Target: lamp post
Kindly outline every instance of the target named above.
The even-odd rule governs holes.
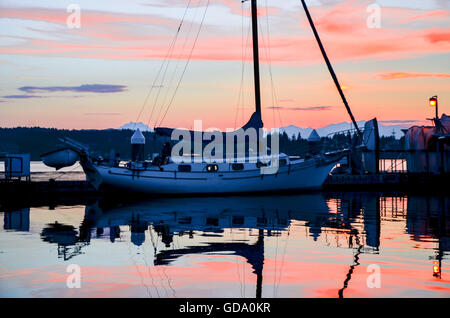
[[[429,99],[429,104],[431,107],[435,107],[436,117],[437,120],[438,118],[438,99],[437,95],[434,96]]]
[[[442,132],[443,132],[441,123],[438,116],[438,99],[437,94],[429,99],[429,104],[431,107],[435,107],[435,111],[436,113],[434,121],[436,129],[436,133],[439,137]],[[441,150],[443,149],[440,144],[440,139],[438,137],[436,145],[438,154],[440,151],[441,155],[440,158],[441,158],[440,162],[440,166],[439,170],[443,173],[444,169],[444,164],[443,166],[444,160],[444,152]]]

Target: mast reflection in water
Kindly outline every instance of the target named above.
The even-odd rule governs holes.
[[[386,196],[376,193],[347,193],[325,194],[315,193],[303,195],[255,197],[177,198],[163,198],[123,205],[105,201],[96,202],[85,206],[63,206],[51,211],[45,208],[28,208],[15,211],[5,211],[3,229],[0,233],[2,267],[0,279],[0,296],[63,297],[359,297],[448,297],[450,290],[448,278],[448,198],[399,195]],[[81,266],[81,289],[69,289],[66,285],[68,274],[66,269],[71,263]],[[367,271],[370,265],[379,266],[381,288],[369,288],[367,281],[371,273]]]

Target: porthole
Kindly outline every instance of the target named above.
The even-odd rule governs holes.
[[[178,167],[178,171],[181,172],[191,172],[191,165],[179,165]]]
[[[212,165],[207,165],[206,170],[208,172],[216,172],[220,169],[219,168],[217,164],[210,164]]]
[[[241,163],[234,163],[236,164],[232,164],[232,169],[235,171],[240,171],[244,169],[244,165]]]

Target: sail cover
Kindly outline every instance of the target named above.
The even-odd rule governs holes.
[[[251,128],[255,129],[258,133],[260,128],[263,128],[263,123],[261,117],[261,113],[259,112],[254,112],[247,123],[240,129],[246,130],[250,128]],[[171,137],[173,132],[176,128],[172,128],[158,127],[159,128],[155,128],[155,133],[161,136],[164,136]],[[226,135],[236,133],[234,132],[230,132],[226,133],[222,133],[224,140],[226,139]],[[192,140],[194,139],[194,131],[188,130],[190,131],[188,131],[190,135]]]
[[[214,131],[212,136],[204,137],[206,132],[187,130],[177,130],[176,134],[176,138],[182,135],[185,142],[185,136],[190,136],[190,141],[192,147],[191,154],[198,153],[195,149],[203,151],[208,144],[213,141],[216,143],[222,143],[222,147],[213,150],[211,155],[223,158],[231,156],[241,158],[248,157],[258,149],[257,143],[260,137],[260,129],[263,128],[263,124],[260,112],[254,112],[247,123],[239,129],[229,132]],[[156,135],[165,136],[171,138],[175,128],[168,128],[160,127],[155,129]],[[250,142],[249,136],[246,136],[246,132],[256,137],[255,143]],[[228,149],[227,141],[234,141],[232,148]],[[200,144],[197,138],[201,136]],[[245,134],[239,134],[239,132],[243,132]],[[254,133],[250,131],[254,129]],[[200,150],[196,147],[200,146]]]

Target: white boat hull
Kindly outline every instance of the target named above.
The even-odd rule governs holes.
[[[320,189],[329,173],[335,165],[336,161],[325,163],[318,165],[314,159],[307,161],[288,165],[279,168],[277,174],[262,174],[259,169],[236,171],[222,171],[214,172],[194,171],[190,172],[147,170],[138,171],[120,167],[92,166],[98,172],[97,176],[101,178],[101,184],[124,189],[128,191],[156,194],[219,194],[261,192],[265,192]]]

